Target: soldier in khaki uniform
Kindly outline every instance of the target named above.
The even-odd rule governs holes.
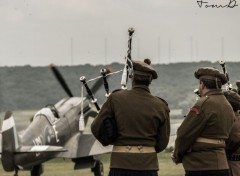
[[[231,106],[222,93],[221,86],[227,82],[227,78],[216,69],[209,67],[204,67],[199,69],[195,72],[195,76],[199,81],[199,92],[201,96],[192,108],[177,131],[177,137],[175,143],[175,147],[172,158],[175,163],[182,163],[186,173],[185,176],[228,176],[229,170],[225,150],[225,141],[228,137],[233,124],[234,117],[234,113]]]
[[[232,91],[228,91],[224,92],[224,94],[227,99],[230,103],[235,113],[235,119],[233,125],[233,127],[230,133],[229,137],[226,142],[226,150],[228,162],[230,170],[231,176],[239,176],[240,174],[240,116],[239,112],[240,108],[240,97],[236,92]]]
[[[100,129],[104,120],[108,117],[115,118],[118,130],[118,136],[113,143],[113,150],[111,156],[110,169],[109,176],[118,176],[122,175],[127,176],[156,176],[159,168],[158,163],[157,153],[163,151],[166,147],[169,141],[170,129],[169,109],[166,101],[158,97],[152,96],[149,89],[149,85],[153,79],[157,79],[158,76],[156,72],[150,65],[150,60],[145,58],[144,62],[138,61],[133,61],[133,67],[134,69],[132,77],[132,90],[119,90],[112,93],[101,109],[98,115],[91,125],[92,132],[97,139],[101,142],[102,141]]]

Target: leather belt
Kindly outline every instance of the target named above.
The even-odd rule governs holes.
[[[208,138],[198,137],[196,140],[196,142],[208,143],[215,144],[225,144],[225,141],[222,139],[212,139]]]
[[[227,154],[227,159],[230,161],[240,161],[240,154],[230,154],[232,155]]]
[[[156,151],[155,152],[155,147],[149,146],[113,146],[113,148],[112,152],[128,153],[155,153]]]

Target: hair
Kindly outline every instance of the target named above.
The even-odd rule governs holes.
[[[150,75],[145,75],[133,74],[133,81],[136,83],[134,84],[141,85],[149,86],[152,80],[152,76]]]
[[[217,83],[215,80],[205,79],[200,79],[200,81],[202,81],[205,86],[209,89],[221,89],[222,85],[221,81],[217,81]]]

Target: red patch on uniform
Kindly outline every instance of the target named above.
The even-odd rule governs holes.
[[[191,107],[190,112],[193,112],[197,114],[195,115],[199,115],[200,113],[198,109],[196,108],[192,108]]]

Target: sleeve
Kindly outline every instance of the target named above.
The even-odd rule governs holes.
[[[195,141],[197,137],[199,137],[206,123],[207,118],[205,117],[204,113],[200,111],[200,107],[196,106],[195,106],[191,108],[190,111],[187,116],[182,123],[177,131],[177,137],[175,143],[174,155],[178,163],[181,163],[184,155],[187,152],[190,150],[191,146]]]
[[[230,133],[229,137],[226,141],[226,150],[227,154],[232,154],[238,150],[240,146],[240,127],[239,129],[240,125],[240,116],[236,116],[234,121],[233,126]]]
[[[169,113],[170,111],[168,107],[167,107],[165,111],[161,111],[161,118],[162,116],[164,120],[165,119],[158,129],[157,142],[155,148],[157,153],[158,153],[164,150],[167,146],[169,141],[170,131],[170,122]]]
[[[104,120],[110,117],[114,117],[113,109],[112,104],[112,96],[110,95],[106,102],[103,105],[99,112],[99,113],[92,123],[91,126],[91,130],[93,134],[96,138],[97,139],[103,144],[103,142],[101,134],[101,129],[103,125]]]

